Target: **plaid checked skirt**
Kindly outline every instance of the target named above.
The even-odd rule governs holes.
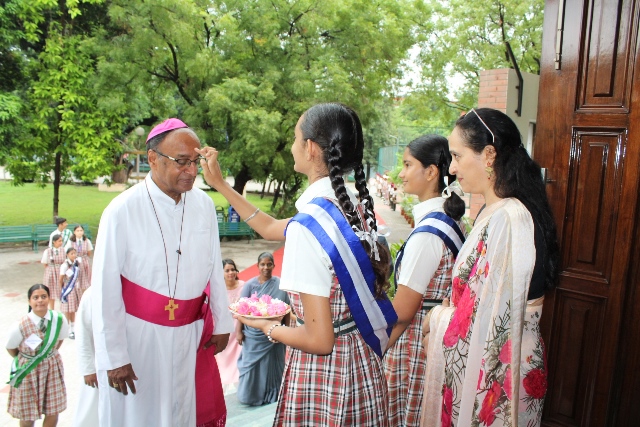
[[[26,421],[33,421],[39,419],[41,415],[57,415],[66,409],[67,403],[62,360],[57,350],[53,350],[48,357],[41,362],[36,368],[27,375],[18,388],[10,387],[8,403],[8,413],[15,418]],[[24,337],[28,337],[33,333],[43,339],[44,335],[26,315],[20,322],[20,330]],[[18,348],[21,353],[33,356],[37,353],[22,342]],[[20,356],[20,365],[26,363],[26,358]]]
[[[89,264],[89,260],[88,256],[84,256],[80,265],[80,270],[77,281],[77,285],[80,290],[80,295],[82,295],[85,290],[89,288],[91,284],[90,282],[91,272]]]
[[[66,256],[65,251],[61,248],[57,249],[57,255],[54,250],[48,247],[45,251],[49,262],[45,268],[43,280],[43,284],[49,288],[50,294],[50,298],[57,300],[59,300],[61,295],[61,287],[59,283],[59,275],[61,264],[65,262]],[[53,258],[53,262],[51,262],[51,258]]]
[[[78,273],[78,279],[75,284],[74,288],[71,292],[67,297],[67,302],[65,303],[61,302],[61,307],[60,311],[64,313],[74,313],[78,311],[79,304],[83,293],[85,289],[81,287],[82,285],[80,279],[82,272]],[[68,281],[69,280],[65,280],[65,286]]]
[[[285,368],[273,426],[317,426],[340,427],[347,426],[370,427],[388,427],[387,400],[387,387],[380,359],[364,341],[358,330],[336,338],[333,353],[325,356],[314,355],[292,348],[287,349]],[[330,297],[330,305],[334,321],[349,318],[350,312],[339,285],[334,281]],[[304,321],[304,315],[298,294],[290,294],[292,305],[297,316]]]
[[[389,389],[389,422],[392,427],[403,426],[411,427],[420,425],[426,365],[426,356],[423,350],[422,341],[422,323],[427,311],[421,309],[416,315],[411,323],[392,348],[386,353],[383,361],[385,373]]]
[[[398,339],[393,347],[386,353],[383,361],[385,374],[389,389],[389,413],[390,425],[394,427],[398,426],[415,427],[420,426],[426,368],[426,357],[422,343],[422,323],[429,310],[423,306],[416,314],[410,325]],[[455,258],[450,249],[443,244],[443,254],[438,267],[429,281],[423,298],[440,300],[447,296],[451,283],[451,272]]]

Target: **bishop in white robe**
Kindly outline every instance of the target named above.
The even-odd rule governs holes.
[[[210,197],[200,189],[194,188],[182,193],[178,202],[159,187],[152,177],[153,169],[145,180],[122,193],[111,202],[102,215],[93,264],[93,322],[100,401],[100,426],[137,427],[141,426],[172,427],[196,425],[195,373],[196,353],[202,337],[203,319],[180,326],[166,326],[145,320],[129,312],[138,310],[153,312],[155,317],[162,316],[162,323],[169,324],[187,307],[183,302],[200,298],[209,282],[211,294],[209,301],[214,323],[213,336],[231,333],[233,328],[223,276],[218,230],[214,205]],[[136,393],[123,394],[109,385],[107,371],[131,364],[137,378],[135,382]],[[125,305],[126,295],[123,300],[123,283],[128,281],[140,287],[143,295],[147,292],[155,292],[154,298],[136,298],[134,310]],[[167,168],[176,167],[167,160]]]

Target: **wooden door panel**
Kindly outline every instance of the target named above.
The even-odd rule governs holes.
[[[552,415],[545,420],[571,426],[585,425],[584,421],[591,417],[589,403],[593,397],[594,387],[593,377],[599,362],[601,342],[601,333],[604,317],[606,300],[581,293],[559,289],[556,293],[556,321],[564,326],[554,330],[554,334],[547,346],[554,348],[548,360],[549,366],[553,366],[556,373],[550,380],[549,388],[554,391],[546,403],[546,410]]]
[[[571,155],[569,169],[568,195],[566,211],[573,213],[568,216],[564,230],[565,234],[562,239],[565,247],[562,273],[569,273],[573,276],[578,276],[585,280],[589,280],[601,285],[606,285],[610,282],[612,255],[614,247],[615,229],[622,173],[625,129],[605,130],[601,128],[574,128],[570,150]],[[599,294],[607,292],[603,289]]]
[[[584,53],[581,66],[582,73],[578,92],[580,96],[578,103],[578,109],[600,109],[605,108],[612,112],[618,109],[621,114],[629,112],[634,51],[632,24],[634,22],[633,3],[625,0],[611,1],[599,1],[591,0],[585,5],[586,13],[585,31],[581,43],[581,49]]]

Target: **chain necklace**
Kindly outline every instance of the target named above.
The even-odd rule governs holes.
[[[185,209],[187,196],[186,192],[183,202],[183,206],[179,242],[177,251],[178,256],[173,294],[171,293],[168,260],[168,256],[166,244],[161,226],[154,203],[149,191],[147,182],[145,179],[145,185],[160,231],[164,247],[166,271],[167,277],[167,284],[169,296],[169,304],[164,307],[165,311],[169,311],[169,320],[175,320],[175,316],[174,312],[180,307],[174,300],[177,289],[177,285],[181,252],[181,243]]]

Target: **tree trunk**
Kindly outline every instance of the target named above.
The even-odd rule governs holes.
[[[275,207],[279,198],[280,192],[282,185],[282,181],[280,181],[274,192],[274,197],[272,203],[271,210],[272,212],[275,211]]]
[[[234,187],[233,185],[234,190],[238,192],[239,194],[243,194],[245,186],[246,186],[247,182],[251,180],[251,176],[247,167],[243,166],[241,170],[235,175],[234,180]]]
[[[53,204],[53,221],[54,223],[57,216],[58,216],[59,198],[59,190],[61,179],[61,153],[57,152],[55,157],[54,172],[54,181],[53,185],[54,189]]]
[[[269,180],[265,180],[265,183],[264,181],[263,186],[261,192],[261,199],[263,199],[265,195],[265,190],[267,185],[267,181]]]

